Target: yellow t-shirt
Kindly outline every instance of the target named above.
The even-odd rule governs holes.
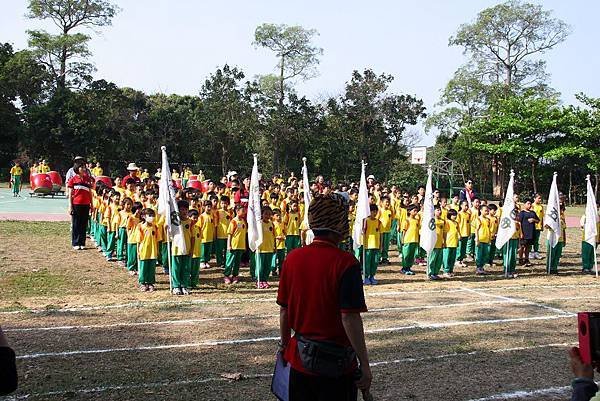
[[[365,237],[363,242],[366,243],[365,249],[380,249],[381,245],[381,223],[379,219],[370,217],[365,220],[366,224]]]
[[[460,238],[458,223],[457,221],[450,219],[446,219],[444,224],[445,242],[445,248],[458,248],[459,236]]]
[[[381,208],[378,214],[379,221],[381,222],[381,232],[384,233],[389,233],[391,229],[392,222],[394,214],[392,210],[393,209],[387,209]]]
[[[457,221],[459,230],[459,234],[461,238],[469,237],[471,233],[471,216],[470,212],[468,212],[460,211],[459,213],[458,211]]]
[[[538,230],[542,230],[543,226],[544,214],[544,209],[542,204],[538,204],[534,203],[532,206],[532,210],[537,216],[539,220],[540,221],[535,224],[535,229]]]
[[[180,174],[177,172],[172,172],[171,177],[172,180],[176,180],[180,178]]]
[[[230,223],[228,233],[231,237],[230,241],[230,245],[232,250],[246,250],[246,243],[247,225],[246,221],[235,217]]]
[[[103,220],[102,224],[106,226],[109,232],[110,231],[116,231],[116,230],[118,226],[118,208],[116,204],[110,203],[106,208],[103,214]],[[117,217],[117,224],[115,227],[115,214]]]
[[[128,221],[129,217],[131,214],[132,213],[124,210],[121,210],[119,213],[120,217],[119,219],[119,223],[118,227],[121,228],[127,228]]]
[[[258,248],[259,253],[274,253],[275,245],[274,224],[270,221],[265,223],[263,220],[262,225],[263,239],[262,243]]]
[[[17,166],[13,166],[10,170],[10,174],[13,176],[21,176],[23,173],[23,171],[21,167]]]
[[[193,239],[192,252],[192,258],[200,258],[201,256],[201,233],[200,228],[197,223],[191,226],[191,235]]]
[[[228,235],[228,231],[229,225],[231,221],[231,216],[228,210],[219,209],[218,212],[217,235],[217,239],[227,239]]]
[[[142,223],[138,225],[138,238],[139,242],[138,249],[138,255],[140,260],[148,260],[157,259],[158,253],[158,247],[159,229],[155,225],[148,223]]]
[[[37,169],[38,173],[48,173],[50,170],[49,166],[47,164],[43,164],[37,167],[39,168]]]
[[[399,201],[395,209],[395,217],[398,221],[398,227],[401,229],[404,222],[408,217],[407,214],[407,209],[401,206]]]
[[[139,239],[138,236],[138,232],[137,228],[139,224],[139,219],[134,216],[130,213],[127,220],[127,240],[128,244],[133,244],[138,243]]]
[[[144,181],[145,179],[149,178],[149,173],[147,172],[142,172],[140,175],[140,180]]]
[[[475,220],[476,230],[477,236],[480,243],[489,243],[491,238],[490,225],[490,221],[488,217],[481,216]]]
[[[434,246],[435,249],[439,249],[443,248],[444,238],[444,224],[445,220],[440,217],[441,218],[435,218],[436,241],[436,242]]]
[[[95,167],[91,169],[92,175],[96,176],[96,177],[104,175],[103,174],[103,169],[100,167]]]
[[[300,236],[300,221],[301,221],[299,213],[289,212],[285,217],[284,222],[286,235],[291,235]]]
[[[490,232],[491,238],[495,238],[497,234],[498,230],[498,218],[495,216],[491,216],[491,214],[488,218],[490,223]]]
[[[276,241],[276,248],[277,250],[281,250],[286,249],[285,244],[285,228],[283,222],[273,222],[274,229]]]
[[[477,222],[478,216],[479,218],[479,210],[473,207],[470,210],[470,219],[471,229],[471,233],[474,233],[478,223]]]
[[[411,243],[419,243],[419,232],[420,220],[417,218],[408,217],[404,222],[403,227],[403,231],[402,242],[406,244]]]
[[[208,214],[204,213],[199,216],[199,219],[197,225],[201,228],[201,242],[205,243],[214,242],[215,227],[213,217]]]
[[[448,209],[446,208],[441,208],[441,217],[444,221],[445,220],[447,219]]]
[[[516,229],[511,238],[512,239],[519,239],[520,237],[520,231],[521,229],[520,224],[517,220],[515,223],[515,225]]]
[[[191,174],[192,176],[192,174],[191,170],[185,169],[187,170],[184,170],[183,178],[187,180],[187,178],[188,180]]]
[[[185,250],[177,246],[175,242],[172,242],[172,256],[181,256],[190,255],[192,252],[192,222],[188,219],[184,220],[181,220],[181,224],[182,230],[185,246]]]

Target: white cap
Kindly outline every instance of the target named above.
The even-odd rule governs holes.
[[[127,168],[128,171],[135,171],[139,170],[138,166],[134,163],[129,163],[128,167]]]
[[[370,175],[366,178],[369,179],[373,179],[374,180],[375,179],[374,175]]]
[[[234,176],[239,174],[235,171],[229,171],[227,174],[227,176],[228,178]]]

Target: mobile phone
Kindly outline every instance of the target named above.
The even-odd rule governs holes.
[[[578,312],[578,324],[579,346],[580,354],[583,364],[591,364],[594,362],[600,362],[600,313],[596,312]]]

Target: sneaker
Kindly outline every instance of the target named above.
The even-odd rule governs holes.
[[[466,262],[473,262],[474,260],[474,258],[473,257],[469,255],[469,257],[468,255],[465,259]]]
[[[488,273],[482,268],[477,268],[476,270],[476,274],[479,275],[487,275]]]
[[[85,246],[79,246],[79,250],[84,250],[85,248]]]
[[[131,276],[134,276],[138,273],[135,271],[130,271],[127,273]]]
[[[370,278],[371,285],[377,285],[378,283],[378,281],[373,277]]]
[[[429,278],[430,280],[437,281],[441,279],[438,275],[430,275]]]
[[[80,250],[80,247],[78,246],[73,246],[73,250],[77,250],[75,251]]]
[[[172,293],[174,295],[182,295],[182,292],[180,288],[173,288]]]
[[[261,288],[266,289],[270,288],[270,284],[267,282],[263,282],[263,287]]]
[[[262,289],[263,287],[263,286],[262,282],[257,282],[256,287],[258,289]]]
[[[240,282],[238,281],[240,281],[238,276],[234,276],[232,279],[232,284],[236,284]]]
[[[140,291],[144,292],[148,291],[148,285],[144,284],[140,284],[139,288],[140,290]]]
[[[454,274],[450,272],[445,272],[442,274],[442,278],[453,278],[454,276]]]
[[[181,289],[182,294],[185,295],[190,295],[190,291],[188,289],[184,287],[184,288]]]
[[[154,292],[155,290],[155,289],[154,285],[150,284],[149,286],[148,284],[148,292]]]
[[[582,273],[585,274],[594,274],[594,272],[592,270],[582,269]]]
[[[225,278],[224,276],[224,283],[227,284],[231,284],[232,282],[230,278],[226,276]]]
[[[363,284],[364,285],[370,285],[372,284],[370,278],[369,279],[368,277],[364,279]]]
[[[415,275],[415,273],[411,270],[406,270],[404,274],[407,275]]]
[[[539,252],[535,254],[537,255],[536,256],[535,258],[539,260],[544,259],[544,255],[543,257]]]
[[[527,261],[524,266],[527,267],[531,267],[534,265],[529,261]]]

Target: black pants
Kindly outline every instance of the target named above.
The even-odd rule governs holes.
[[[330,378],[306,375],[291,368],[289,383],[289,401],[356,401],[358,392],[352,376],[343,376],[340,378]]]
[[[85,246],[87,226],[88,225],[90,205],[72,205],[72,246]]]

